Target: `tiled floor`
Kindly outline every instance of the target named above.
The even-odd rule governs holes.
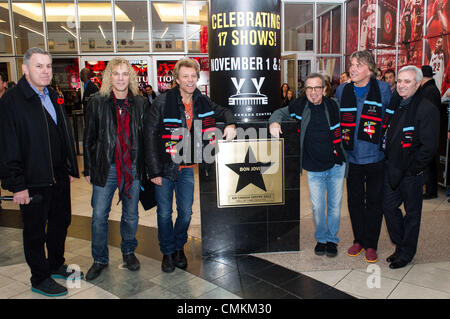
[[[307,265],[307,271],[296,271],[294,265],[281,262],[282,254],[268,259],[263,255],[205,258],[201,257],[201,235],[200,210],[196,199],[194,208],[186,251],[190,266],[185,271],[178,269],[172,274],[162,273],[160,267],[161,254],[158,247],[155,209],[145,211],[139,207],[140,224],[137,236],[140,243],[136,252],[141,263],[141,269],[135,273],[122,268],[122,259],[119,247],[120,241],[119,227],[120,215],[120,206],[113,205],[110,217],[110,265],[99,278],[91,282],[81,281],[79,287],[69,288],[69,294],[63,298],[104,299],[114,298],[185,299],[286,298],[357,298],[380,299],[413,298],[423,299],[450,298],[450,255],[437,262],[411,264],[400,270],[390,270],[386,262],[380,261],[373,265],[350,264],[342,269],[333,269],[333,260],[326,257],[316,264],[317,258]],[[31,291],[29,282],[30,272],[23,255],[20,214],[14,204],[3,202],[4,211],[0,213],[0,298],[46,298]],[[66,263],[78,265],[85,274],[92,262],[90,247],[90,208],[91,187],[83,178],[72,183],[72,197],[73,219],[66,245]],[[424,203],[424,209],[450,215],[450,206],[441,190],[439,199]],[[302,176],[301,209],[301,221],[311,219],[312,214],[305,180]],[[450,223],[440,226],[444,239],[450,232]],[[348,217],[348,212],[343,204],[342,217]],[[301,263],[308,259],[295,259]],[[8,194],[2,190],[2,195]],[[428,218],[424,212],[423,218]]]

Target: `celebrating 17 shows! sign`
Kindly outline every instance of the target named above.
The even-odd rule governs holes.
[[[210,10],[209,45],[211,97],[215,103],[232,108],[235,117],[240,121],[250,121],[267,119],[280,104],[280,69],[281,41],[280,32],[281,24],[279,0],[230,0],[226,1],[212,0]]]

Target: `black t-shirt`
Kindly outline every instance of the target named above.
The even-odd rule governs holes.
[[[310,121],[306,130],[303,145],[303,154],[302,163],[303,169],[308,171],[319,172],[327,170],[333,167],[335,163],[335,156],[333,152],[332,139],[331,140],[330,128],[326,117],[324,104],[323,102],[319,105],[314,105],[310,103],[309,104],[311,115]]]

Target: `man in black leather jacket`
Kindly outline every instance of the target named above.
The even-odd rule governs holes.
[[[67,289],[53,280],[53,278],[80,278],[82,274],[71,271],[64,263],[65,240],[71,220],[70,182],[79,175],[71,127],[64,110],[63,100],[48,86],[52,79],[52,60],[50,54],[39,48],[30,48],[24,55],[22,68],[24,75],[15,87],[7,91],[0,101],[0,157],[1,161],[0,172],[3,187],[13,193],[13,201],[20,205],[23,222],[23,239],[25,258],[31,270],[31,290],[47,296],[59,296],[67,294]],[[46,258],[45,246],[49,252]]]
[[[233,114],[230,109],[222,107],[214,103],[196,88],[200,70],[197,61],[188,58],[177,61],[173,73],[177,86],[155,99],[145,120],[145,159],[148,176],[155,185],[155,197],[157,202],[158,236],[160,247],[163,254],[162,268],[163,272],[173,272],[175,267],[187,268],[187,261],[183,248],[187,240],[187,232],[190,222],[192,211],[194,188],[194,177],[193,168],[202,156],[203,146],[209,142],[214,142],[215,123],[216,119],[224,121],[226,125],[223,136],[228,140],[232,140],[236,134]],[[172,220],[172,203],[174,190],[176,198],[178,215],[174,226]]]
[[[92,224],[92,253],[94,261],[86,276],[86,280],[92,280],[98,277],[109,261],[108,246],[108,219],[115,190],[119,190],[119,199],[122,203],[121,233],[122,239],[121,248],[124,264],[128,269],[134,271],[140,269],[140,264],[134,253],[137,246],[136,234],[138,223],[138,210],[140,183],[144,178],[143,127],[144,114],[148,108],[148,101],[138,93],[136,74],[129,62],[122,58],[114,58],[108,64],[104,72],[102,86],[99,92],[91,96],[87,109],[83,146],[84,162],[84,174],[87,181],[93,185],[92,204],[93,209]]]

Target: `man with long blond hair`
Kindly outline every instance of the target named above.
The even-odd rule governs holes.
[[[135,236],[137,231],[138,219],[139,186],[144,177],[143,128],[144,115],[149,105],[148,100],[139,95],[136,73],[128,61],[122,58],[114,58],[108,64],[103,74],[103,82],[100,91],[90,98],[87,109],[83,146],[84,154],[84,174],[87,181],[93,185],[92,199],[91,204],[93,208],[92,225],[92,253],[94,262],[86,275],[86,280],[92,280],[98,277],[109,261],[108,248],[108,219],[114,193],[118,188],[119,196],[119,202],[122,201],[122,215],[120,227],[120,232],[122,237],[121,248],[125,267],[132,271],[139,270],[140,264],[134,253],[138,243]]]

